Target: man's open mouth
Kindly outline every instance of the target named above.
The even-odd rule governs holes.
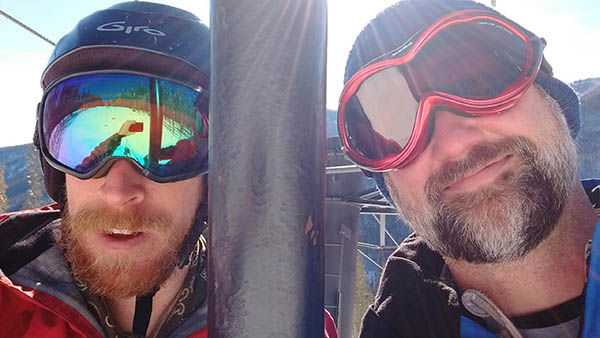
[[[104,230],[104,234],[109,236],[115,239],[129,239],[137,236],[142,234],[142,232],[132,231],[133,230],[115,229],[107,229],[109,230]]]

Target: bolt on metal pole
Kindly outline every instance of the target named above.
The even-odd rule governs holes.
[[[272,338],[323,337],[323,292],[325,133],[326,0],[211,0],[211,60],[210,109],[211,128],[209,141],[210,157],[209,189],[210,201],[208,332],[210,338]]]

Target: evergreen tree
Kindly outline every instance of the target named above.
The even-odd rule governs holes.
[[[31,145],[26,155],[27,179],[29,186],[23,206],[24,209],[32,209],[40,207],[48,203],[48,199],[44,195],[45,188],[43,182],[43,177],[39,161],[39,154],[37,149]]]
[[[352,337],[358,337],[362,323],[362,319],[369,306],[374,302],[374,296],[368,283],[366,277],[366,273],[364,268],[365,260],[360,254],[356,260],[356,274],[354,298],[354,310],[353,315],[354,319],[353,332]],[[366,264],[371,264],[370,262]]]
[[[4,167],[0,165],[0,213],[4,213],[9,211],[9,202],[6,194],[7,186],[6,181],[5,183]]]

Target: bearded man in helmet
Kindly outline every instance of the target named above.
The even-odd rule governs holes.
[[[125,2],[92,14],[80,21],[74,29],[59,41],[42,76],[43,97],[39,105],[34,143],[39,151],[47,193],[58,203],[40,209],[0,215],[0,337],[207,337],[206,245],[202,234],[206,228],[207,210],[209,45],[209,29],[193,14],[174,7],[146,2]],[[332,317],[325,311],[325,337],[338,337]]]
[[[579,129],[579,101],[572,89],[554,77],[543,55],[545,40],[482,4],[466,0],[404,0],[383,11],[365,27],[356,40],[346,64],[345,86],[340,101],[338,125],[346,154],[375,180],[379,188],[396,206],[400,216],[414,231],[387,260],[375,301],[365,313],[360,337],[596,337],[600,335],[598,320],[600,234],[596,207],[600,204],[598,182],[586,181],[583,187],[577,175],[575,137]]]
[[[194,14],[169,6],[144,2],[126,2],[94,13],[80,21],[75,28],[58,42],[41,79],[44,94],[39,105],[34,143],[39,150],[47,192],[58,204],[35,211],[20,212],[2,216],[1,232],[0,337],[206,337],[206,247],[202,234],[206,227],[207,212],[208,132],[209,30]]]

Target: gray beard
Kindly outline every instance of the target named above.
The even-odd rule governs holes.
[[[473,146],[464,160],[449,162],[443,165],[440,170],[428,179],[425,189],[426,206],[413,204],[389,184],[388,188],[397,203],[400,215],[427,243],[434,250],[446,257],[471,263],[499,263],[517,260],[523,257],[547,238],[555,228],[571,192],[572,179],[576,173],[576,154],[574,144],[567,131],[564,135],[556,135],[554,141],[540,149],[525,137],[510,137],[495,143],[483,143]],[[443,188],[474,168],[478,168],[503,154],[513,154],[518,164],[513,170],[503,173],[496,181],[475,192],[463,193],[447,198],[440,193]]]

